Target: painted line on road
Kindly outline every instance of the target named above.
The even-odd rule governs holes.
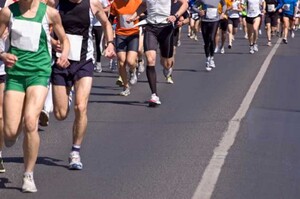
[[[261,67],[255,79],[250,87],[239,108],[233,117],[229,122],[228,127],[223,136],[218,146],[214,150],[213,156],[211,158],[209,163],[205,169],[200,182],[197,187],[192,198],[193,199],[210,199],[212,195],[214,190],[220,174],[226,158],[231,147],[234,143],[238,132],[240,127],[240,122],[245,116],[248,110],[258,88],[268,68],[271,61],[279,46],[281,42],[281,39],[278,39],[276,43],[268,55]]]

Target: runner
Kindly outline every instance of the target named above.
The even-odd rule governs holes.
[[[63,69],[56,64],[53,65],[52,79],[53,91],[54,113],[55,117],[59,120],[63,120],[67,118],[69,111],[69,96],[72,86],[74,86],[75,101],[74,106],[75,118],[73,124],[73,137],[71,151],[69,157],[69,169],[81,170],[83,167],[80,157],[80,150],[87,128],[87,109],[88,101],[92,85],[93,69],[94,69],[93,58],[93,46],[91,30],[92,30],[92,18],[95,17],[101,22],[107,43],[105,53],[106,57],[111,58],[115,56],[112,28],[99,0],[61,0],[56,2],[62,19],[62,23],[65,30],[70,41],[71,45],[69,56],[70,64],[69,68]],[[59,51],[59,42],[55,49]]]
[[[139,38],[139,26],[133,27],[139,20],[129,23],[127,22],[127,18],[131,16],[141,4],[143,0],[115,0],[111,6],[110,21],[113,21],[116,16],[117,18],[117,24],[115,32],[116,34],[116,48],[119,65],[119,75],[121,76],[123,84],[123,90],[119,95],[126,96],[130,95],[130,87],[128,82],[127,75],[126,65],[130,66],[129,67],[130,78],[129,82],[133,85],[137,83],[136,61],[138,56]]]
[[[5,63],[7,76],[4,98],[4,140],[6,147],[10,147],[15,144],[19,134],[23,129],[24,135],[24,140],[23,145],[25,172],[23,178],[22,192],[37,192],[33,177],[33,172],[38,153],[40,140],[38,132],[38,118],[43,106],[47,93],[47,86],[51,72],[51,48],[50,43],[49,25],[52,25],[54,30],[63,46],[61,58],[57,60],[57,64],[66,68],[69,64],[67,57],[69,49],[69,43],[61,24],[60,18],[56,10],[47,6],[39,0],[21,0],[9,6],[2,9],[0,13],[0,35],[2,35],[6,28],[9,28],[10,40],[8,52],[0,51],[0,58]]]
[[[240,18],[239,14],[242,10],[241,1],[239,0],[231,0],[231,6],[229,7],[227,7],[228,17],[228,33],[229,39],[228,48],[230,49],[232,48],[232,44],[235,34],[237,33],[240,19],[238,18]]]
[[[199,0],[195,2],[194,10],[198,12],[202,19],[201,24],[202,35],[203,37],[204,43],[204,47],[206,58],[206,71],[211,71],[213,67],[214,69],[215,67],[214,56],[214,51],[216,46],[215,41],[217,30],[219,26],[219,20],[224,18],[224,17],[226,10],[225,0]],[[222,12],[223,13],[219,14],[218,9],[219,3],[221,4],[222,8]],[[199,11],[197,8],[201,6],[203,8]]]
[[[247,16],[246,18],[248,35],[249,47],[250,51],[249,49],[250,54],[253,54],[258,51],[258,47],[257,43],[258,37],[258,32],[259,26],[261,19],[260,15],[261,13],[261,9],[260,9],[263,5],[263,1],[265,0],[244,0],[244,4],[246,4],[247,8]]]
[[[280,0],[278,7],[280,10],[278,11],[282,13],[283,21],[283,43],[287,44],[288,42],[287,38],[288,36],[289,28],[291,31],[291,35],[292,39],[295,35],[294,30],[294,23],[297,12],[297,0]]]
[[[265,0],[263,4],[263,10],[265,13],[265,18],[266,32],[268,41],[267,44],[268,46],[272,46],[272,44],[271,40],[272,34],[275,34],[277,30],[278,14],[277,10],[276,12],[276,8],[278,5],[278,0]]]
[[[102,50],[103,32],[101,24],[95,17],[92,23],[93,23],[93,27],[92,32],[94,36],[95,42],[94,41],[96,53],[95,67],[94,70],[96,73],[101,73],[102,71],[101,56],[102,58]],[[99,0],[103,7],[107,15],[108,13],[110,4],[108,0]]]
[[[149,101],[149,106],[154,107],[161,104],[161,102],[157,94],[156,69],[155,71],[156,59],[156,51],[158,43],[159,45],[161,57],[161,63],[163,66],[167,77],[171,75],[172,71],[173,61],[173,25],[178,18],[187,10],[188,4],[186,0],[178,0],[181,5],[178,11],[174,15],[170,15],[171,11],[171,1],[160,0],[154,1],[149,0],[145,0],[146,5],[143,2],[141,9],[138,9],[136,14],[139,15],[144,12],[146,6],[147,10],[147,16],[145,29],[144,44],[144,48],[147,61],[146,73],[151,91],[151,97]],[[134,16],[129,20],[133,20],[135,16]]]
[[[220,21],[219,25],[215,39],[216,47],[214,52],[217,53],[220,51],[221,54],[224,54],[225,52],[224,44],[225,46],[225,44],[228,27],[228,20],[227,11],[223,19],[220,19]],[[226,6],[228,9],[231,5],[231,0],[225,0]],[[221,14],[223,10],[223,8],[221,4],[219,4],[218,9],[219,14]],[[221,35],[221,45],[219,49],[219,47],[220,33]]]
[[[190,25],[189,23],[191,31],[190,32],[190,38],[196,40],[194,41],[198,41],[198,34],[200,26],[200,18],[199,13],[194,10],[193,8],[195,4],[196,0],[189,0],[188,3],[189,3],[190,17]]]

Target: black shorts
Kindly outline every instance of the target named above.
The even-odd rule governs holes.
[[[93,77],[94,64],[92,59],[90,59],[86,61],[79,61],[81,62],[75,61],[70,61],[70,66],[67,68],[61,68],[55,64],[54,63],[52,72],[51,81],[53,85],[59,85],[63,86],[72,87],[73,86],[75,82],[84,77]]]
[[[139,42],[139,34],[135,34],[135,35],[126,36],[120,35],[116,35],[115,43],[116,45],[116,51],[119,52],[124,52],[133,51],[138,52]]]
[[[173,44],[174,46],[178,46],[179,36],[179,28],[178,27],[174,29],[173,38],[174,36]]]
[[[219,24],[219,28],[223,31],[227,31],[228,27],[228,20],[226,19],[221,19]]]
[[[6,79],[6,75],[0,75],[0,83],[5,83]]]
[[[173,57],[173,44],[174,36],[173,38],[174,29],[172,24],[166,24],[156,25],[148,24],[150,25],[146,25],[145,29],[144,38],[144,52],[152,50],[156,51],[159,44],[160,52],[161,56],[164,58],[169,58]]]
[[[295,18],[291,15],[290,15],[283,13],[282,16],[285,17],[289,18],[289,20],[293,20]]]
[[[228,24],[233,24],[231,25],[235,28],[238,28],[240,20],[239,18],[228,18]]]
[[[259,15],[255,17],[246,17],[246,21],[248,25],[249,24],[253,25],[256,18],[260,18],[262,16]]]
[[[269,24],[270,23],[272,27],[276,27],[278,23],[278,14],[276,13],[266,13],[265,16],[265,24]]]

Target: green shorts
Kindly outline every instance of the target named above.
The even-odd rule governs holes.
[[[50,77],[42,76],[23,76],[7,75],[6,83],[5,87],[5,91],[11,90],[23,92],[26,92],[27,88],[31,86],[35,86],[39,85],[47,87],[48,86]]]

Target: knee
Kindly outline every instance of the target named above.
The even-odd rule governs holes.
[[[68,110],[56,109],[54,107],[54,112],[53,110],[54,115],[57,120],[61,121],[67,118],[67,117],[69,110],[68,108]]]
[[[37,131],[38,122],[38,118],[36,118],[32,116],[24,116],[24,126],[25,132],[29,133]]]
[[[74,108],[75,114],[78,116],[86,115],[87,111],[87,105],[84,103],[79,103],[75,105]]]

